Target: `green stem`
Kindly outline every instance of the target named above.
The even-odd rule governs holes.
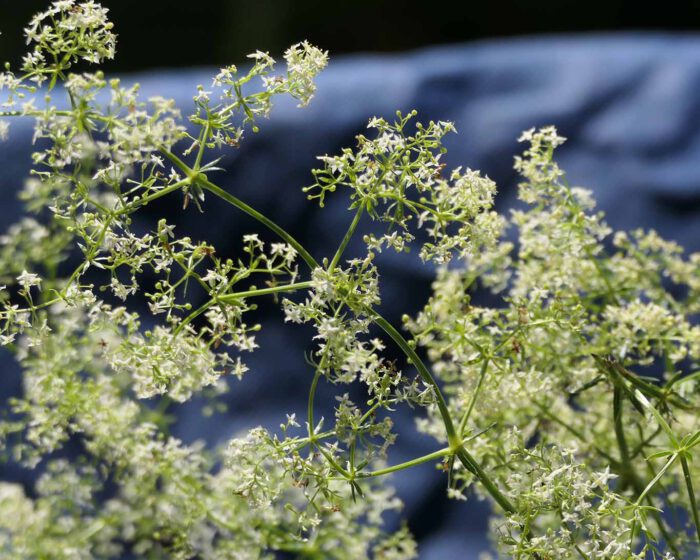
[[[303,246],[280,226],[239,199],[215,185],[205,178],[201,178],[197,180],[204,188],[213,194],[235,206],[262,224],[275,233],[297,251],[311,269],[319,268],[319,264]]]
[[[489,359],[485,358],[481,368],[478,383],[471,397],[469,405],[459,424],[459,434],[463,437],[465,429],[474,407],[485,378],[489,363]]]
[[[517,510],[504,494],[498,488],[488,475],[466,449],[463,444],[461,437],[457,435],[453,422],[443,395],[435,379],[413,349],[396,329],[375,311],[371,310],[371,315],[375,323],[387,333],[406,355],[418,371],[420,376],[433,390],[436,398],[436,402],[446,430],[448,442],[453,451],[467,470],[473,473],[492,497],[506,513],[513,513]]]
[[[451,455],[453,451],[449,446],[432,453],[386,468],[364,473],[358,473],[356,478],[366,478],[380,476],[396,472],[415,466]]]
[[[678,457],[678,453],[673,453],[668,459],[661,469],[652,479],[647,485],[637,499],[634,505],[638,507],[652,489],[660,480],[666,472],[672,465]],[[636,519],[633,519],[630,528],[630,550],[633,545],[637,527]]]
[[[294,441],[295,445],[292,450],[292,453],[298,452],[311,444],[310,437],[300,438]],[[314,435],[314,439],[317,440],[326,439],[336,434],[334,430],[329,430]]]
[[[446,429],[448,442],[450,446],[456,449],[461,445],[461,439],[457,434],[446,402],[437,382],[425,365],[414,350],[399,332],[375,310],[368,310],[374,322],[396,343],[409,359],[411,363],[415,366],[422,380],[432,388],[436,399],[436,403]]]
[[[213,305],[220,302],[227,303],[234,303],[244,298],[255,297],[277,293],[294,291],[310,287],[312,282],[300,282],[298,283],[262,289],[259,289],[233,293],[220,296],[216,296],[191,313],[178,325],[174,332],[175,335],[179,334],[185,326],[208,309]]]
[[[196,172],[176,156],[167,150],[161,150],[161,152],[186,174],[189,178],[191,182],[196,182],[205,189],[244,212],[265,226],[276,234],[296,250],[311,269],[319,268],[319,264],[301,244],[285,230],[274,222],[259,212],[236,197],[213,183],[203,174]]]
[[[321,369],[317,368],[314,375],[309,393],[307,408],[307,427],[309,444],[316,448],[324,457],[345,479],[350,480],[354,478],[347,470],[343,469],[325,449],[317,443],[317,438],[314,433],[314,399],[321,373]]]
[[[584,560],[589,560],[589,556],[584,553],[576,543],[572,540],[573,545],[575,549]]]
[[[622,390],[616,386],[613,393],[613,406],[614,426],[620,457],[619,473],[628,478],[638,496],[644,495],[651,508],[652,515],[659,528],[660,532],[665,536],[666,543],[674,552],[677,556],[677,550],[663,524],[663,520],[659,513],[655,508],[650,496],[647,495],[642,481],[633,468],[628,446],[624,430],[623,413],[623,408],[624,402]]]
[[[309,288],[313,285],[311,281],[304,281],[306,282],[301,282],[283,285],[274,287],[244,291],[218,296],[215,300],[226,303],[234,303],[244,298],[255,297],[283,292],[289,292]]]
[[[505,495],[500,490],[478,463],[465,448],[461,444],[456,454],[466,469],[473,473],[491,496],[507,514],[512,514],[517,511],[515,507]]]
[[[630,459],[628,447],[624,431],[623,420],[623,399],[622,390],[615,385],[613,395],[613,407],[614,425],[616,437],[620,454],[620,461],[622,468],[626,470],[630,468]]]
[[[355,231],[358,225],[364,211],[364,204],[361,203],[344,237],[333,258],[329,267],[329,271],[331,271],[336,267]]]
[[[700,542],[700,517],[698,513],[698,509],[692,482],[692,478],[686,456],[685,456],[683,451],[679,456],[682,467],[685,482],[690,504],[691,511],[695,527],[698,542]]]
[[[183,187],[191,183],[188,178],[172,184],[160,190],[136,200],[132,202],[127,206],[116,212],[115,215],[127,214],[148,203]]]
[[[184,328],[188,324],[197,317],[203,313],[216,303],[217,303],[217,299],[211,299],[203,305],[188,315],[176,328],[173,335],[177,336]]]
[[[194,167],[194,171],[199,171],[201,165],[201,161],[203,156],[210,129],[210,123],[209,120],[203,129],[199,138],[199,144],[195,162]]]
[[[314,400],[316,391],[321,374],[320,368],[317,368],[314,375],[310,389],[307,406],[307,427],[309,443],[315,444],[314,425]]]

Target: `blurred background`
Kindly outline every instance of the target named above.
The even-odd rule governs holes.
[[[678,0],[662,3],[627,0],[518,0],[470,2],[442,2],[420,3],[414,8],[407,3],[378,0],[327,1],[322,0],[103,0],[102,4],[109,7],[120,38],[118,58],[107,67],[118,72],[157,67],[187,67],[195,65],[223,65],[239,61],[243,55],[258,49],[280,54],[290,44],[306,39],[330,51],[332,55],[359,52],[392,52],[430,45],[536,34],[633,30],[691,32],[700,29],[700,0]],[[24,52],[24,41],[18,31],[33,14],[47,5],[47,0],[0,0],[0,60],[16,61]]]
[[[513,156],[521,149],[516,140],[524,128],[554,124],[569,141],[558,154],[572,184],[590,187],[613,228],[652,227],[694,251],[700,250],[700,41],[700,0],[645,4],[629,0],[512,0],[504,2],[421,3],[418,8],[379,0],[332,2],[325,0],[104,0],[119,36],[117,58],[103,65],[109,73],[139,73],[124,79],[142,82],[144,99],[154,94],[174,98],[187,116],[196,84],[209,84],[216,67],[244,61],[245,54],[260,49],[279,56],[290,44],[306,39],[331,52],[331,64],[318,80],[318,95],[303,112],[290,103],[280,103],[258,134],[249,134],[239,150],[226,151],[217,182],[288,229],[319,259],[341,238],[348,224],[347,201],[339,192],[322,212],[306,202],[299,188],[310,183],[317,156],[352,145],[372,114],[391,119],[395,110],[418,109],[420,120],[453,120],[461,133],[448,139],[448,166],[468,165],[486,172],[499,186],[498,208],[502,211],[516,204]],[[222,443],[236,433],[257,424],[276,427],[285,412],[304,410],[310,375],[302,354],[309,346],[308,332],[283,325],[275,305],[265,306],[259,351],[246,360],[252,372],[225,397],[230,411],[225,418],[202,418],[198,400],[179,407],[174,434],[188,442],[204,436],[210,444]],[[466,504],[446,500],[444,479],[428,463],[392,479],[406,505],[402,514],[419,540],[422,559],[475,559],[490,546],[485,537],[488,506],[473,499]],[[166,198],[141,213],[148,222],[166,214],[179,233],[209,240],[220,254],[235,251],[241,235],[258,229],[257,225],[213,201],[205,201],[205,215],[191,207],[183,213],[181,198]],[[434,272],[415,257],[385,253],[377,261],[382,272],[383,314],[398,324],[402,312],[415,313],[426,302]],[[30,168],[31,122],[12,123],[11,142],[0,146],[0,231],[4,231],[22,211],[15,194]],[[47,7],[48,0],[0,0],[0,60],[17,64],[26,49],[21,31],[34,13]],[[434,450],[437,442],[414,432],[415,410],[397,412],[399,437],[389,460],[394,464]],[[0,411],[7,397],[21,392],[21,374],[6,359],[0,383]],[[0,479],[22,480],[29,487],[34,474],[0,463]],[[319,414],[332,415],[334,387],[324,387],[318,399]],[[349,255],[362,252],[361,243],[350,247]]]

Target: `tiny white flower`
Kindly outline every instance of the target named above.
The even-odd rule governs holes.
[[[41,282],[40,277],[36,274],[27,272],[25,269],[16,279],[24,289],[26,292],[31,287],[36,286],[40,286]]]

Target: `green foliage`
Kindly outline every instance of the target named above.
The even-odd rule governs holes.
[[[9,67],[1,75],[0,138],[8,135],[8,118],[33,118],[37,142],[32,172],[21,195],[30,213],[1,239],[0,342],[14,352],[24,371],[24,395],[10,402],[0,429],[0,442],[8,455],[42,473],[31,498],[17,484],[0,483],[0,551],[5,559],[119,557],[125,550],[147,558],[270,558],[282,551],[306,558],[415,558],[417,549],[406,527],[391,535],[384,531],[382,515],[401,506],[385,479],[392,473],[431,461],[447,474],[447,496],[468,501],[477,495],[493,502],[492,537],[501,558],[693,558],[700,549],[696,495],[700,475],[692,460],[700,440],[698,382],[700,378],[700,253],[686,257],[681,248],[651,232],[612,232],[586,189],[570,188],[553,155],[563,140],[552,126],[523,134],[526,150],[516,161],[523,207],[504,216],[493,211],[495,184],[473,169],[445,171],[442,141],[452,123],[418,123],[415,111],[391,123],[374,117],[355,148],[322,158],[306,196],[320,202],[345,190],[352,216],[341,244],[318,261],[287,231],[211,181],[219,150],[234,148],[267,117],[277,96],[290,96],[305,106],[315,93],[314,77],[326,66],[328,54],[304,42],[285,52],[286,72],[276,73],[272,57],[258,51],[245,75],[232,66],[220,70],[210,91],[199,86],[190,120],[199,132],[190,135],[173,100],[139,97],[138,86],[126,87],[100,73],[69,73],[78,60],[96,63],[114,55],[115,38],[105,10],[93,2],[58,1],[34,18],[25,32],[32,49],[16,75]],[[257,325],[248,320],[258,298],[279,300],[286,323],[310,323],[316,330],[308,355],[310,389],[306,419],[288,414],[276,434],[257,426],[214,451],[169,435],[169,404],[202,395],[216,414],[217,396],[248,371],[243,356],[256,348]],[[255,232],[243,237],[238,258],[223,259],[211,244],[180,236],[164,216],[151,233],[132,230],[130,217],[148,203],[165,196],[182,196],[183,212],[212,196],[247,214],[281,239],[266,245]],[[410,250],[421,227],[428,240],[419,248],[421,259],[440,264],[431,297],[421,312],[404,320],[407,338],[379,314],[381,275],[374,258],[382,249]],[[442,444],[437,451],[393,466],[387,459],[396,435],[391,416],[398,405],[420,409],[416,424]],[[344,261],[344,249],[369,218],[387,226],[385,236],[364,235],[366,254]],[[315,390],[325,381],[340,387],[333,419],[315,418]],[[477,306],[470,297],[474,286],[488,287],[501,298],[499,307]],[[81,441],[82,456],[73,463],[55,457],[72,438]],[[365,386],[369,400],[358,404],[341,392],[349,383]],[[395,344],[407,357],[402,365],[384,357],[387,344]],[[65,272],[67,256],[78,248],[84,257],[76,270]],[[150,303],[146,320],[134,311],[137,296]],[[517,249],[503,237],[507,227],[517,231]],[[204,294],[205,304],[193,310],[194,293]],[[651,365],[663,371],[660,378],[648,376]],[[67,98],[67,110],[53,98]]]

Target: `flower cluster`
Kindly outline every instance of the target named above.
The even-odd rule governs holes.
[[[361,260],[351,260],[347,269],[337,268],[330,270],[319,268],[313,271],[309,295],[304,302],[295,302],[288,298],[283,301],[286,322],[297,323],[312,322],[318,331],[315,337],[319,342],[316,354],[321,369],[336,381],[350,383],[359,376],[366,381],[372,378],[374,385],[381,370],[381,359],[375,352],[383,347],[380,341],[360,342],[357,334],[368,332],[370,322],[369,316],[374,305],[379,304],[378,276],[371,257]]]
[[[496,189],[494,183],[474,170],[457,168],[445,176],[445,165],[440,160],[443,152],[442,139],[450,132],[455,132],[454,124],[447,122],[431,122],[426,126],[416,122],[414,134],[409,134],[410,122],[416,115],[415,111],[404,116],[397,112],[398,120],[392,124],[380,118],[371,118],[368,127],[377,130],[375,138],[369,139],[362,135],[357,137],[358,150],[344,149],[341,155],[319,157],[325,167],[314,171],[316,183],[304,189],[310,199],[317,199],[322,207],[328,193],[334,192],[339,186],[351,188],[352,207],[366,210],[374,219],[389,224],[388,232],[378,237],[370,232],[365,238],[369,249],[376,252],[388,247],[400,252],[408,249],[417,229],[424,229],[430,239],[423,243],[420,254],[422,260],[447,263],[455,253],[466,259],[492,247],[500,236],[504,225],[503,218],[491,210]]]
[[[500,283],[504,306],[493,308],[474,305],[470,291],[483,276],[501,270],[504,261],[493,259],[492,268],[456,267],[439,271],[433,295],[422,312],[405,322],[419,343],[426,348],[437,375],[444,381],[450,408],[480,465],[491,467],[513,499],[513,512],[493,522],[494,537],[505,557],[548,558],[672,558],[696,549],[683,523],[674,530],[657,509],[694,509],[692,496],[699,481],[697,474],[670,467],[683,445],[693,447],[698,423],[687,415],[698,406],[688,391],[696,376],[685,373],[698,365],[697,288],[697,255],[684,256],[681,248],[651,232],[615,233],[612,250],[605,242],[611,232],[586,190],[568,187],[554,159],[554,149],[564,141],[552,127],[522,135],[531,145],[515,163],[524,178],[519,194],[532,208],[512,211],[510,222],[519,232],[517,256],[501,253],[511,272]],[[462,498],[476,478],[468,468],[458,468],[453,471],[449,495]],[[444,440],[443,421],[435,408],[418,425],[424,431]],[[669,462],[664,466],[646,462],[660,447]],[[646,377],[649,367],[662,368],[661,380]],[[657,535],[666,539],[667,550],[659,549]],[[685,492],[669,492],[663,488],[685,488]],[[682,445],[675,434],[688,434]],[[534,449],[526,442],[539,441]]]
[[[17,484],[0,483],[0,512],[0,542],[10,559],[48,555],[58,558],[120,557],[126,542],[134,554],[178,558],[228,558],[244,550],[255,556],[271,551],[303,552],[320,551],[328,558],[359,558],[368,557],[372,546],[385,548],[398,558],[414,558],[408,535],[402,545],[381,531],[383,513],[400,505],[389,488],[378,488],[367,499],[354,502],[347,497],[347,486],[336,481],[328,492],[322,465],[314,464],[325,492],[316,496],[318,488],[297,478],[293,463],[282,458],[287,448],[260,427],[231,441],[222,452],[208,452],[198,443],[187,445],[165,433],[166,416],[140,405],[131,398],[127,372],[111,373],[108,363],[110,346],[120,340],[111,327],[123,312],[114,311],[100,319],[93,311],[89,318],[76,307],[59,306],[54,312],[65,316],[54,331],[44,336],[41,344],[28,345],[22,356],[25,378],[25,395],[13,404],[13,412],[25,421],[2,424],[1,434],[9,439],[21,434],[23,442],[13,449],[27,466],[41,465],[44,473],[37,482],[36,497],[30,499]],[[79,436],[89,456],[100,459],[101,470],[44,458]],[[105,501],[100,495],[108,472],[116,491]],[[211,464],[223,460],[227,467],[212,473]],[[68,301],[81,301],[80,294],[72,294]]]
[[[107,20],[108,10],[95,2],[89,1],[79,3],[74,0],[62,0],[53,3],[49,9],[34,16],[25,31],[28,44],[34,43],[34,49],[24,57],[22,70],[29,75],[29,79],[39,85],[50,77],[52,85],[72,64],[80,59],[93,63],[98,63],[105,59],[111,59],[115,56],[116,37],[112,30],[113,24]]]
[[[196,112],[190,116],[190,121],[202,127],[202,132],[198,138],[192,137],[191,151],[202,146],[219,147],[224,145],[237,146],[242,139],[245,125],[253,124],[253,130],[257,132],[256,120],[269,116],[274,98],[281,95],[289,95],[299,101],[299,107],[307,106],[316,91],[315,78],[326,66],[328,61],[328,54],[305,41],[292,46],[285,52],[284,57],[287,67],[286,74],[274,74],[275,61],[268,53],[259,51],[248,56],[254,63],[245,75],[240,75],[237,67],[233,65],[221,69],[212,82],[213,91],[208,91],[201,85],[195,98]],[[248,88],[256,79],[260,80],[263,90],[250,92]]]
[[[645,554],[635,555],[630,546],[631,520],[624,515],[627,505],[622,498],[610,489],[610,482],[617,477],[608,471],[590,471],[577,459],[574,450],[540,447],[530,450],[519,452],[508,458],[513,473],[508,480],[509,493],[517,500],[519,513],[509,516],[507,522],[495,528],[501,551],[509,556],[575,558],[581,553],[587,558],[643,558]]]

